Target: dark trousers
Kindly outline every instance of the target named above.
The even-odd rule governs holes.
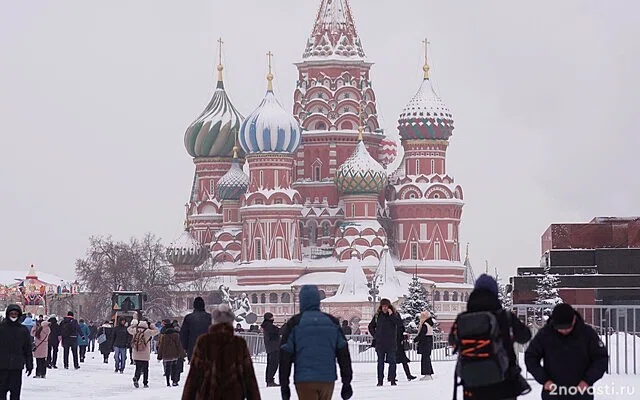
[[[72,354],[74,365],[75,368],[79,368],[77,338],[72,338],[67,339],[63,339],[63,359],[64,367],[67,368],[69,367],[69,352],[73,353]]]
[[[166,382],[168,386],[171,383],[178,383],[180,379],[180,373],[179,369],[178,360],[174,360],[172,361],[163,361],[164,371],[164,375],[166,378]]]
[[[53,366],[57,365],[59,343],[54,343],[56,344],[49,344],[48,346],[48,350],[47,363],[49,366]]]
[[[299,400],[331,400],[333,394],[335,383],[333,382],[303,382],[297,383],[295,385]]]
[[[421,375],[433,375],[434,373],[431,360],[431,356],[433,345],[433,336],[425,336],[426,345],[421,354]]]
[[[267,364],[265,376],[266,378],[266,383],[274,383],[275,379],[275,375],[277,371],[279,363],[279,352],[272,352],[267,354]]]
[[[136,360],[135,363],[135,369],[134,378],[133,378],[135,382],[138,382],[141,376],[143,377],[143,383],[144,385],[148,385],[149,366],[149,361],[142,361]]]
[[[36,361],[36,367],[35,376],[39,376],[44,377],[46,376],[47,368],[46,359],[44,358],[37,358]]]
[[[94,352],[95,350],[95,342],[96,342],[95,338],[91,338],[90,340],[89,338],[89,350],[90,352]]]
[[[396,353],[395,349],[391,350],[380,350],[376,349],[378,359],[377,364],[377,373],[378,383],[382,383],[384,380],[384,376],[385,360],[389,365],[389,370],[388,377],[390,381],[396,381]]]
[[[12,370],[0,369],[0,399],[5,400],[7,393],[10,393],[10,400],[20,400],[20,396],[22,383],[22,370]]]
[[[403,362],[402,365],[404,372],[408,380],[412,375],[410,369],[409,364],[408,362]]]
[[[79,354],[80,362],[84,362],[88,346],[84,345],[80,345],[79,348]]]

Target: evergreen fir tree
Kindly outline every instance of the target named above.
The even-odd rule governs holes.
[[[405,328],[408,333],[417,333],[417,327],[419,323],[420,313],[424,311],[429,311],[435,321],[436,317],[433,308],[428,299],[428,293],[419,281],[418,277],[415,275],[409,285],[409,293],[403,296],[404,298],[398,311],[405,324]],[[434,328],[434,332],[437,330],[437,323]]]
[[[543,275],[537,279],[537,286],[535,290],[537,295],[536,304],[541,305],[547,305],[549,306],[542,309],[542,313],[537,315],[536,320],[540,323],[546,321],[551,314],[551,313],[554,306],[563,302],[562,298],[559,295],[558,287],[559,283],[559,279],[557,276],[550,273],[550,266],[545,266],[544,269]]]
[[[513,306],[512,291],[507,290],[507,284],[503,283],[496,269],[495,274],[496,280],[498,284],[498,297],[501,304],[504,309],[510,310]]]

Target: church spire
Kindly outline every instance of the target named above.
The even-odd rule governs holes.
[[[361,61],[365,59],[365,54],[358,36],[348,0],[321,0],[321,2],[311,35],[308,41],[303,55],[303,59],[315,59],[319,60],[330,59],[335,59]]]

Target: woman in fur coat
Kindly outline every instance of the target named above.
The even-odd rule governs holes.
[[[261,400],[260,394],[250,354],[245,340],[240,337],[234,335],[233,323],[235,319],[233,311],[225,304],[221,304],[212,313],[213,324],[210,328],[208,333],[200,336],[197,340],[191,360],[189,372],[183,392],[182,400]]]
[[[433,347],[433,327],[435,322],[428,311],[425,311],[420,314],[419,332],[414,341],[414,342],[418,343],[418,353],[421,354],[421,372],[422,376],[421,380],[427,380],[432,379],[433,369],[431,359],[431,354]]]
[[[45,378],[47,370],[47,363],[46,361],[48,353],[48,341],[50,332],[49,321],[42,321],[38,320],[31,333],[34,339],[34,346],[33,355],[36,360],[36,369],[34,378]]]

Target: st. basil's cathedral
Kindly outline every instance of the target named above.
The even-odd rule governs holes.
[[[416,94],[408,102],[399,117],[397,128],[404,155],[396,170],[388,168],[395,162],[398,144],[380,126],[370,63],[357,33],[348,0],[322,0],[313,28],[297,66],[298,75],[292,112],[284,109],[274,92],[274,77],[271,71],[271,52],[264,99],[246,117],[233,106],[223,80],[223,64],[219,61],[217,84],[211,100],[197,119],[186,129],[184,144],[196,167],[186,214],[185,231],[167,250],[178,280],[189,287],[188,283],[202,278],[198,271],[208,264],[212,292],[223,284],[236,294],[246,293],[257,315],[270,310],[280,322],[296,312],[296,293],[303,284],[317,284],[325,297],[322,308],[356,325],[368,322],[373,310],[367,284],[374,281],[382,296],[398,302],[407,291],[408,282],[417,274],[430,296],[443,328],[464,306],[474,276],[468,258],[462,263],[460,256],[459,230],[464,200],[462,189],[447,172],[446,153],[454,127],[452,114],[433,89],[425,50],[424,78]]]

